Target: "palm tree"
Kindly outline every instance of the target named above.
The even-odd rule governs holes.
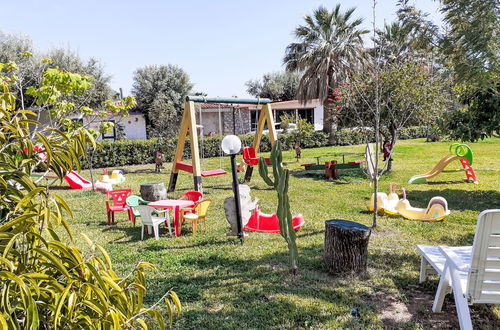
[[[333,103],[328,100],[334,88],[343,82],[348,82],[355,69],[360,67],[364,64],[366,57],[362,36],[370,31],[359,29],[363,19],[351,19],[355,8],[342,12],[338,4],[331,12],[322,5],[311,14],[304,17],[305,25],[300,25],[295,29],[294,34],[299,41],[287,45],[284,63],[289,71],[301,70],[305,72],[300,81],[297,94],[298,99],[303,102],[317,98],[323,100],[324,110],[324,131],[329,134],[330,143],[334,143],[338,120],[333,110]]]

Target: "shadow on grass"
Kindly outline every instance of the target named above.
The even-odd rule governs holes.
[[[419,191],[415,190],[408,193],[408,198],[413,206],[425,208],[432,197],[437,196],[442,196],[447,200],[449,209],[454,210],[463,210],[482,211],[488,209],[500,208],[500,191],[491,190],[487,191],[482,190],[472,191],[453,189],[443,189],[437,190]]]
[[[291,274],[288,267],[288,253],[277,253],[254,259],[243,259],[229,256],[214,250],[208,253],[185,256],[182,261],[197,270],[192,274],[166,275],[154,280],[154,287],[167,288],[173,287],[184,303],[192,305],[189,311],[184,313],[179,327],[196,329],[277,328],[313,328],[327,325],[334,322],[345,327],[354,327],[353,322],[363,324],[365,320],[354,320],[350,315],[351,308],[361,305],[361,300],[340,283],[343,279],[328,276],[321,262],[322,246],[315,246],[301,249],[299,258],[300,272],[296,275]],[[299,296],[312,300],[320,299],[328,302],[328,310],[315,303],[296,305],[292,296]],[[148,301],[153,302],[161,296],[162,292],[157,291],[148,296]],[[369,319],[365,325],[373,324],[373,319]]]
[[[369,267],[383,272],[394,284],[398,290],[397,294],[388,292],[386,288],[382,287],[372,288],[379,294],[366,298],[367,303],[374,305],[386,327],[391,328],[404,328],[409,320],[400,320],[402,314],[407,313],[411,321],[418,323],[424,328],[459,328],[457,314],[452,293],[448,295],[443,306],[443,311],[439,313],[432,313],[432,306],[438,283],[438,276],[431,277],[426,282],[418,284],[418,271],[420,267],[420,258],[419,254],[401,253],[396,253],[378,249],[373,249],[369,257]],[[471,314],[474,325],[479,328],[481,324],[497,329],[500,324],[500,320],[493,311],[493,305],[474,305],[471,309]],[[409,276],[403,267],[409,263],[415,271],[413,276]],[[470,235],[465,235],[462,241],[471,241]],[[405,306],[402,311],[397,306],[403,302]],[[399,298],[398,303],[394,305],[394,297]]]
[[[50,186],[50,190],[63,191],[72,190],[72,188],[68,186],[60,186],[54,185],[56,186]]]
[[[343,184],[360,183],[365,182],[366,178],[362,169],[346,169],[339,171],[340,179],[336,180],[330,180],[326,179],[324,175],[324,171],[319,170],[315,171],[298,170],[289,172],[291,175],[297,178],[306,178],[311,179],[317,181],[331,182],[334,184]]]

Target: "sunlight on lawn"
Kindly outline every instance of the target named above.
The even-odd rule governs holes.
[[[324,237],[324,221],[330,219],[345,219],[371,225],[371,215],[366,212],[366,204],[371,194],[369,183],[361,170],[341,171],[342,180],[338,182],[325,181],[320,174],[306,175],[299,164],[316,162],[316,156],[331,155],[320,160],[341,160],[338,155],[344,153],[363,153],[365,146],[332,147],[302,150],[302,159],[296,163],[294,151],[284,151],[284,163],[292,171],[289,194],[292,214],[303,213],[306,222],[296,238],[299,249],[299,275],[293,276],[288,273],[288,254],[285,242],[279,234],[248,233],[243,246],[223,234],[229,231],[223,208],[224,199],[232,195],[230,175],[204,178],[204,196],[214,201],[208,214],[207,230],[193,238],[190,225],[184,224],[181,237],[171,238],[164,226],[158,241],[150,236],[140,241],[140,225],[133,226],[124,212],[116,214],[117,225],[107,226],[103,194],[64,189],[56,191],[66,198],[76,217],[71,220],[74,232],[84,232],[108,250],[118,273],[125,274],[140,260],[146,260],[159,266],[148,278],[148,303],[155,302],[168,288],[175,287],[186,309],[177,326],[181,328],[258,328],[299,327],[331,328],[348,327],[358,328],[391,326],[396,327],[457,327],[456,319],[445,314],[456,314],[452,299],[448,299],[443,313],[434,314],[430,312],[438,278],[418,285],[419,255],[415,247],[419,243],[447,245],[472,244],[477,216],[483,209],[500,208],[500,193],[498,186],[500,175],[500,139],[493,139],[471,144],[475,159],[474,168],[479,181],[478,185],[466,183],[458,161],[424,185],[406,185],[411,176],[429,171],[447,152],[450,142],[426,143],[421,139],[400,142],[395,149],[394,171],[382,178],[380,191],[388,192],[389,183],[394,182],[407,189],[407,195],[413,207],[425,207],[432,196],[445,196],[452,212],[443,222],[428,223],[381,217],[370,239],[369,252],[369,274],[361,278],[331,277],[322,263]],[[140,183],[159,182],[168,183],[170,164],[160,174],[154,173],[154,164],[122,168],[127,180],[119,188],[132,188],[137,195]],[[253,198],[257,197],[263,212],[275,213],[277,204],[275,190],[268,189],[255,170],[251,185]],[[491,306],[472,306],[472,318],[498,324],[498,314],[491,313]],[[185,173],[180,173],[176,192],[168,198],[178,198],[184,192],[191,189],[192,177]],[[204,169],[219,168],[219,159],[214,158],[202,161]],[[361,318],[353,318],[349,312],[355,307],[360,308]],[[363,158],[358,155],[348,155],[345,161]],[[224,168],[230,172],[229,159],[224,159]],[[78,237],[77,245],[85,249],[85,243]],[[88,170],[81,173],[89,179]],[[387,308],[393,308],[392,313],[387,313]]]

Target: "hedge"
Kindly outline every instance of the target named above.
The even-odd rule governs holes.
[[[117,167],[129,165],[148,164],[154,162],[156,152],[162,152],[165,161],[169,162],[173,159],[176,147],[177,139],[149,139],[145,140],[120,140],[113,142],[105,141],[101,142],[102,148],[95,151],[93,168]],[[374,136],[373,131],[361,129],[342,129],[337,132],[336,140],[338,145],[344,146],[348,145],[363,144],[367,142],[367,137],[370,142],[374,142]],[[203,145],[203,157],[218,157],[221,152],[220,146],[222,137],[219,136],[215,137],[207,137],[199,142],[200,150]],[[311,148],[327,146],[328,142],[327,134],[321,131],[317,131],[301,141],[301,148]],[[427,131],[425,127],[408,127],[399,131],[399,139],[412,139],[426,137]],[[281,134],[278,137],[282,144],[284,151],[292,148],[294,140],[294,136]],[[263,135],[259,150],[266,153],[272,149],[268,135]],[[240,137],[243,146],[251,146],[255,135],[241,135]],[[190,158],[190,145],[188,140],[187,142],[184,154],[186,158]],[[83,167],[89,167],[85,163]]]

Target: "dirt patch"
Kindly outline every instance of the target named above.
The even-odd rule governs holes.
[[[398,293],[381,291],[371,295],[368,302],[373,305],[385,327],[391,329],[402,328],[409,323],[416,323],[425,329],[458,329],[459,325],[456,312],[456,308],[452,293],[446,296],[441,313],[432,313],[432,306],[434,299],[435,292],[428,291],[418,286],[409,286],[402,294]],[[494,305],[473,305],[470,309],[473,325],[479,329],[500,329],[500,320],[494,311]]]
[[[412,315],[409,311],[405,304],[399,298],[395,293],[383,292],[378,292],[370,296],[371,303],[377,307],[375,309],[379,315],[379,318],[383,321],[386,326],[396,326],[399,324],[403,324],[408,322],[412,319]]]

